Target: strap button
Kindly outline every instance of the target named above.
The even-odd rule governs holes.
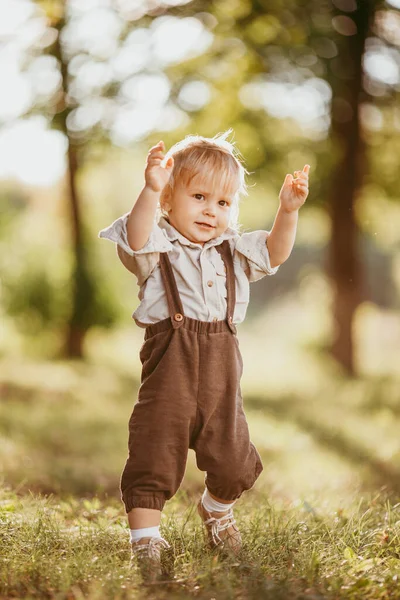
[[[174,320],[178,322],[182,321],[183,319],[183,315],[179,313],[176,313],[174,316]]]

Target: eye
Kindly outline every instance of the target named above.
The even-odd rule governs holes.
[[[219,203],[222,206],[229,206],[229,203],[225,200],[220,200]],[[222,203],[224,204],[221,204]]]
[[[197,194],[196,194],[193,196],[197,199],[201,199],[204,198],[204,195],[199,193]],[[201,196],[200,197],[200,198],[197,197]]]

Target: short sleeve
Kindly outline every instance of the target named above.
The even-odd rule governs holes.
[[[172,245],[166,237],[163,231],[155,221],[148,240],[144,246],[139,250],[135,251],[130,247],[127,237],[127,230],[126,226],[128,217],[130,213],[126,213],[117,219],[109,226],[99,232],[98,237],[108,239],[117,244],[117,253],[119,258],[125,267],[137,277],[138,285],[142,286],[159,262],[159,256],[160,252],[167,252],[173,249]]]
[[[278,271],[280,264],[273,268],[271,266],[269,253],[266,242],[270,234],[268,231],[261,230],[242,234],[236,242],[235,246],[235,250],[239,255],[240,262],[245,271],[250,282],[254,282],[260,279],[266,275],[273,275]]]

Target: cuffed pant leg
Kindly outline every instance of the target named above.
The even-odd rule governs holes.
[[[216,464],[207,470],[205,484],[211,493],[218,498],[228,501],[239,499],[243,492],[252,488],[262,471],[263,467],[261,459],[254,445],[250,442],[250,453],[244,464],[238,464],[236,468],[230,468],[225,464]]]
[[[243,364],[236,338],[231,337],[227,340],[217,338],[202,349],[201,355],[207,359],[201,362],[200,377],[199,417],[197,430],[193,432],[192,446],[196,453],[197,467],[206,473],[205,485],[213,495],[223,500],[232,501],[240,497],[242,493],[253,486],[263,469],[261,458],[257,450],[250,440],[248,424],[244,413],[240,382]]]
[[[196,358],[189,332],[183,332],[178,336],[174,336],[172,331],[163,343],[157,337],[148,339],[141,352],[144,374],[136,403],[129,421],[129,455],[122,474],[120,483],[121,497],[125,505],[126,512],[138,507],[162,510],[164,505],[178,490],[185,472],[189,443],[190,423],[195,419],[196,407],[193,382],[194,371],[193,362]]]
[[[121,498],[124,504],[125,508],[125,512],[128,513],[134,508],[138,508],[155,509],[161,511],[163,510],[166,499],[164,494],[136,495],[138,494],[132,495],[128,494],[122,494]]]
[[[166,399],[162,402],[158,396],[152,407],[139,401],[134,408],[129,424],[129,456],[126,462],[121,478],[120,489],[126,512],[136,507],[151,508],[162,510],[165,502],[175,494],[179,487],[184,475],[187,460],[188,446],[188,428],[180,418],[171,418],[166,407],[171,407],[171,399]]]

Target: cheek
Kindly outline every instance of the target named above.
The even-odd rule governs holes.
[[[191,216],[193,214],[194,210],[193,206],[190,202],[186,202],[182,204],[180,208],[180,213],[182,217],[183,218],[187,218]]]
[[[227,225],[229,221],[230,214],[230,210],[226,211],[224,211],[221,215],[220,219],[220,223],[224,225],[224,226],[228,226]]]

